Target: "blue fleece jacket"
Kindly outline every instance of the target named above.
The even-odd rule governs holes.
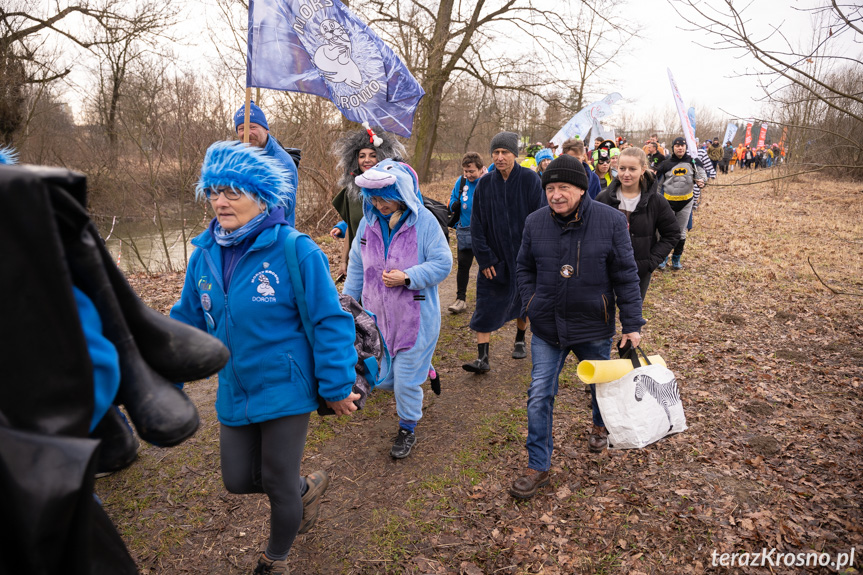
[[[181,299],[171,310],[172,318],[207,331],[222,341],[232,353],[227,365],[220,371],[216,410],[220,422],[229,426],[240,426],[313,411],[317,408],[317,393],[329,401],[340,401],[350,394],[355,378],[356,352],[354,346],[355,330],[352,316],[341,308],[325,255],[311,239],[302,236],[296,243],[301,276],[307,295],[314,294],[314,304],[307,307],[314,327],[315,349],[310,347],[299,316],[283,246],[290,227],[276,225],[263,230],[236,263],[229,289],[224,285],[221,249],[208,230],[191,241],[196,247],[189,261]]]
[[[289,207],[286,211],[285,217],[289,225],[295,226],[295,215],[296,197],[298,182],[298,170],[293,159],[273,135],[269,133],[267,142],[264,150],[266,154],[275,158],[280,161],[288,172],[288,181],[290,189],[289,195],[291,199],[289,203]]]
[[[460,202],[460,219],[457,227],[462,228],[470,228],[471,215],[472,209],[474,192],[479,181],[479,178],[471,182],[464,178],[464,184],[460,190],[459,186],[463,178],[459,177],[456,181],[452,190],[448,206],[451,211],[456,204]]]

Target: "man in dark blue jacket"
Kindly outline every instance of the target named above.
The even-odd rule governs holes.
[[[529,318],[533,336],[531,341],[532,379],[528,394],[528,469],[513,482],[509,492],[516,498],[528,499],[549,482],[550,460],[553,448],[552,427],[553,408],[560,373],[568,353],[573,352],[579,361],[609,359],[615,327],[615,304],[619,309],[623,334],[621,345],[631,342],[636,347],[640,342],[640,330],[643,323],[639,280],[625,215],[609,206],[593,201],[587,193],[588,177],[580,160],[564,154],[552,162],[541,177],[549,207],[538,210],[527,218],[517,262],[517,278],[524,308],[521,314]],[[588,441],[589,451],[600,452],[607,447],[607,433],[596,401],[595,386],[591,385],[593,428]]]

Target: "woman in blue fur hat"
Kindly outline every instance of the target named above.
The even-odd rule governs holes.
[[[357,357],[354,347],[355,331],[352,315],[342,310],[324,252],[306,235],[296,241],[300,273],[307,293],[315,295],[315,304],[307,308],[314,327],[314,350],[307,341],[292,286],[284,249],[285,239],[290,230],[284,214],[292,210],[294,194],[283,166],[259,148],[235,142],[216,142],[207,150],[195,196],[208,202],[215,214],[208,230],[191,241],[196,248],[191,256],[180,301],[171,309],[171,317],[206,331],[220,339],[230,350],[230,359],[219,375],[216,411],[220,424],[221,473],[227,490],[233,493],[267,493],[271,509],[269,540],[258,561],[254,574],[288,574],[287,557],[296,535],[310,529],[318,517],[320,499],[329,482],[324,470],[300,477],[300,467],[310,413],[318,408],[318,393],[338,415],[350,414],[359,395],[352,393]]]
[[[400,459],[407,457],[416,441],[415,427],[422,416],[423,391],[421,386],[428,376],[432,358],[439,335],[441,322],[438,286],[450,273],[452,265],[452,252],[435,216],[423,206],[416,175],[409,165],[392,160],[385,160],[364,172],[354,180],[362,190],[364,215],[357,230],[357,238],[351,248],[344,292],[361,302],[365,308],[375,314],[392,360],[391,369],[378,388],[394,390],[399,421],[399,429],[390,453],[393,458]]]

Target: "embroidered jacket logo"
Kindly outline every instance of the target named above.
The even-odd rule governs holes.
[[[251,282],[256,284],[256,292],[261,295],[251,297],[253,302],[271,303],[275,303],[277,300],[275,296],[275,289],[274,284],[277,285],[281,282],[278,276],[273,270],[266,269],[255,274],[252,278]]]

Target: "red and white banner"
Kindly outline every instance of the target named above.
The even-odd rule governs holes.
[[[752,131],[753,121],[748,119],[746,126],[744,144],[747,148],[751,145],[752,141]]]
[[[759,148],[763,148],[765,145],[766,136],[768,127],[767,123],[762,123],[758,141],[757,146]]]
[[[680,119],[687,144],[687,149],[691,158],[697,158],[694,127],[692,125],[685,105],[674,80],[671,70],[667,69],[670,83],[673,95]]]

